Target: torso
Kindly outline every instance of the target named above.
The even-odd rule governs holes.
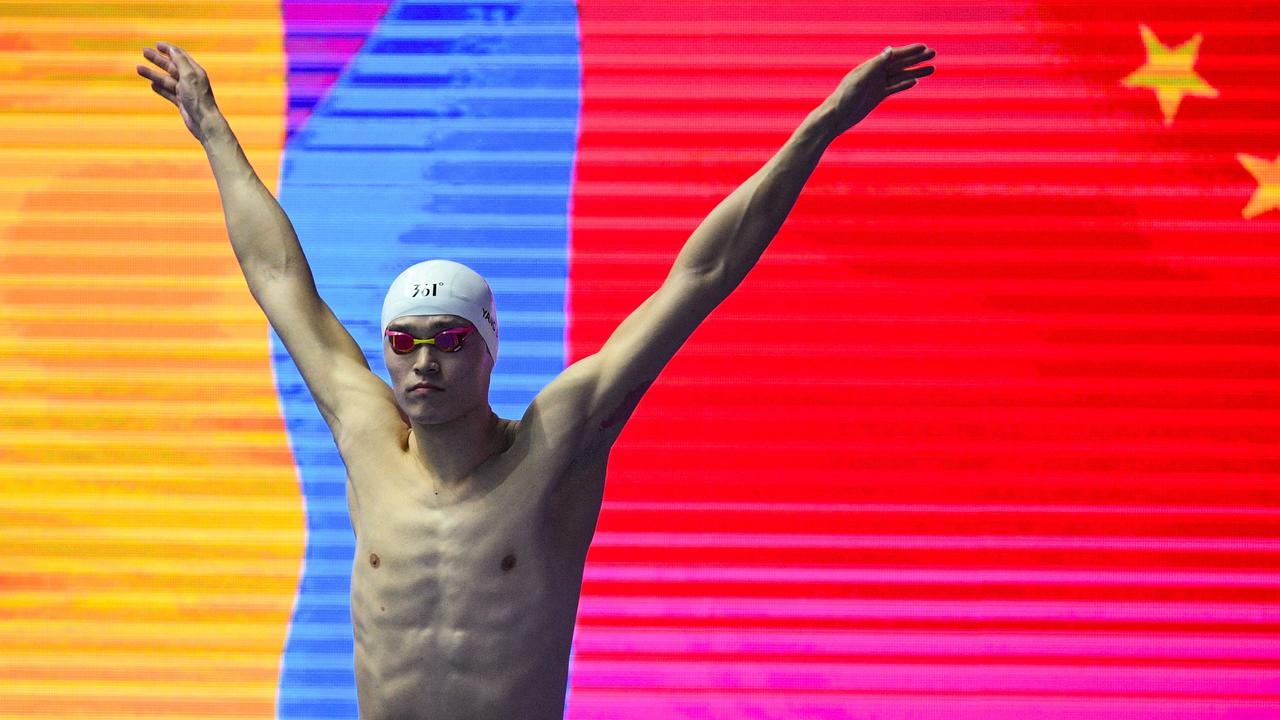
[[[598,517],[608,453],[584,459],[569,469],[570,477],[548,477],[535,458],[500,453],[478,468],[459,497],[440,499],[404,453],[383,460],[348,461],[348,498],[357,539],[351,582],[351,608],[355,642],[355,669],[361,720],[501,718],[562,719],[570,649],[587,549]]]

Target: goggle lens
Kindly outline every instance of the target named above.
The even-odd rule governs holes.
[[[412,351],[415,345],[413,341],[413,337],[407,334],[388,330],[387,334],[393,351],[399,354],[404,354]]]
[[[470,332],[470,328],[457,328],[443,331],[434,336],[435,344],[441,350],[447,352],[453,352],[460,348],[462,344],[462,338]]]

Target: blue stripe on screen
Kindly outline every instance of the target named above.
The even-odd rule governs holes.
[[[387,286],[405,266],[439,256],[470,265],[488,279],[494,290],[503,331],[501,355],[492,379],[491,402],[500,417],[519,418],[536,393],[563,369],[566,358],[565,304],[568,266],[568,213],[580,99],[577,14],[570,0],[545,0],[534,3],[402,2],[393,4],[303,127],[286,143],[279,196],[302,241],[320,292],[364,350],[371,367],[386,379],[378,333],[381,302]],[[307,506],[306,562],[284,654],[277,715],[282,718],[355,718],[356,714],[349,598],[353,537],[346,512],[345,471],[330,436],[296,368],[273,331],[273,363],[285,419]]]

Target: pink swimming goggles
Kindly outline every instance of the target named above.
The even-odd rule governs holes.
[[[418,338],[405,332],[394,330],[387,330],[385,334],[393,351],[397,354],[407,354],[411,352],[419,345],[425,344],[434,345],[443,352],[456,352],[462,349],[464,340],[477,330],[471,326],[443,330],[430,338]]]

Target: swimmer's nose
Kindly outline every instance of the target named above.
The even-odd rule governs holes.
[[[439,352],[433,345],[421,345],[417,350],[419,351],[414,363],[414,368],[419,374],[426,373],[432,373],[438,371],[439,365],[438,359],[434,357],[434,353]]]

